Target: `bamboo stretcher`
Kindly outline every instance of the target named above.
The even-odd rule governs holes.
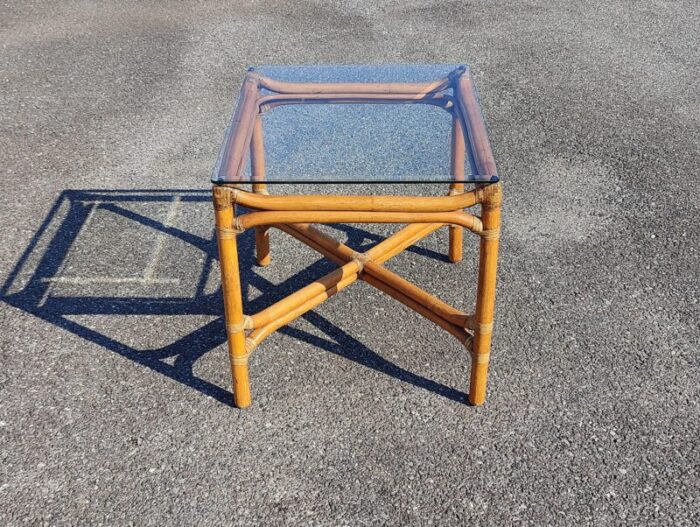
[[[301,316],[358,280],[363,280],[412,309],[448,332],[469,349],[472,359],[468,400],[475,405],[484,404],[493,325],[501,199],[500,183],[480,184],[470,191],[465,190],[464,159],[467,139],[479,174],[496,176],[496,169],[471,77],[461,69],[446,78],[423,84],[297,83],[282,82],[251,72],[244,81],[238,106],[228,132],[223,157],[223,179],[214,186],[213,193],[227,334],[232,373],[234,404],[241,409],[251,404],[248,364],[249,355],[273,332]],[[435,104],[453,113],[451,152],[453,182],[446,197],[305,195],[273,196],[267,192],[261,113],[280,104],[327,103],[396,103]],[[269,229],[276,228],[292,236],[337,264],[338,268],[257,313],[246,315],[243,310],[236,238],[239,234],[250,228],[255,229],[256,258],[259,265],[270,264]],[[449,261],[456,262],[462,259],[463,233],[465,229],[481,237],[475,313],[464,313],[384,267],[385,262],[442,227],[449,227]],[[314,223],[390,223],[407,225],[364,253],[359,253],[315,228]],[[240,188],[243,166],[249,150],[251,165],[252,192]],[[250,212],[236,216],[235,205],[246,207]],[[479,205],[480,217],[464,210]],[[449,88],[453,90],[452,96],[443,92]]]

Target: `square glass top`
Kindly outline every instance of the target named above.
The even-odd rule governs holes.
[[[290,66],[266,66],[248,69],[235,111],[227,130],[212,178],[213,183],[435,183],[489,183],[499,181],[474,85],[467,66],[438,64],[434,65]]]

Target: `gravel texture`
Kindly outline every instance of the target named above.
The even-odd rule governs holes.
[[[0,524],[414,525],[696,525],[700,523],[699,196],[700,95],[698,90],[700,6],[696,1],[600,2],[371,2],[109,3],[83,2],[4,2],[0,8],[0,230],[0,362]],[[451,337],[366,284],[358,283],[268,340],[251,360],[254,406],[243,412],[231,407],[207,180],[245,67],[265,63],[466,62],[473,68],[504,184],[505,204],[494,348],[487,405],[477,409],[464,404],[469,364],[467,354]],[[466,310],[474,296],[474,243],[467,243],[463,264],[446,263],[446,232],[440,231],[391,262],[389,267]],[[250,308],[259,307],[332,268],[286,235],[272,234],[273,265],[263,269],[253,265],[249,233],[242,239],[242,262]],[[392,228],[328,228],[359,248]]]

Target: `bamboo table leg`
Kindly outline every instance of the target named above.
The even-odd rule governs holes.
[[[250,149],[251,159],[251,167],[252,177],[254,181],[265,181],[265,175],[264,144],[263,141],[262,118],[259,114],[255,119]],[[268,266],[271,261],[269,249],[269,228],[265,226],[255,228],[256,259],[259,266]],[[259,194],[267,194],[266,184],[262,183],[253,183],[252,188],[253,192]]]
[[[248,368],[248,354],[245,343],[244,321],[236,236],[236,232],[233,228],[235,214],[231,194],[228,189],[221,187],[214,187],[213,194],[215,213],[217,242],[218,242],[226,327],[233,382],[233,392],[234,404],[239,408],[247,408],[251,403]]]
[[[500,212],[502,197],[500,184],[495,184],[484,188],[485,200],[481,203],[483,230],[481,235],[476,307],[473,325],[474,335],[472,346],[472,363],[470,381],[469,399],[472,404],[477,405],[483,404],[485,400],[494,310],[496,285],[497,262],[500,224]]]
[[[455,115],[452,122],[451,145],[451,172],[455,181],[464,181],[465,148],[465,143],[464,136],[459,119]],[[448,257],[451,262],[457,262],[461,261],[463,253],[463,229],[458,226],[449,226],[449,248]],[[464,183],[454,183],[450,185],[450,195],[460,194],[464,192]]]

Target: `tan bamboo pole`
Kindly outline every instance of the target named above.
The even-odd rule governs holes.
[[[451,322],[464,327],[467,316],[424,291],[387,270],[369,261],[362,263],[364,259],[371,256],[358,255],[348,248],[342,252],[343,256],[340,261],[349,261],[340,268],[332,272],[259,312],[250,316],[246,323],[246,328],[250,329],[262,327],[312,298],[335,286],[349,276],[360,272],[362,265],[371,266],[375,275],[379,276],[399,290],[403,289],[409,291],[409,296],[417,297],[420,302],[432,309]],[[305,235],[303,240],[306,244],[313,239]],[[394,249],[385,243],[383,247]],[[295,229],[282,229],[289,232]],[[307,234],[313,237],[313,232]],[[400,238],[396,243],[401,243]]]
[[[404,251],[407,248],[413,245],[422,239],[444,226],[444,224],[438,223],[432,224],[411,224],[403,230],[406,230],[410,227],[418,226],[423,227],[410,237],[407,237],[403,243],[384,252],[380,256],[376,256],[374,260],[381,263],[390,259]]]
[[[450,186],[450,195],[459,195],[464,193],[464,185],[465,143],[462,126],[461,127],[460,120],[457,116],[453,116],[452,122],[451,145],[451,173],[455,181]],[[462,259],[463,251],[463,229],[458,226],[449,226],[449,246],[448,257],[451,262],[457,262]]]
[[[320,195],[284,196],[264,195],[246,192],[240,189],[233,189],[236,202],[248,208],[265,211],[339,211],[408,212],[412,213],[425,212],[435,213],[442,212],[451,212],[477,205],[479,197],[477,191],[471,191],[460,195],[419,197],[420,196],[373,196],[351,195]]]
[[[258,226],[280,223],[413,223],[439,223],[460,225],[475,232],[482,232],[482,223],[479,218],[462,211],[438,213],[370,212],[360,211],[262,211],[248,213],[237,218],[236,227],[241,230]]]
[[[476,95],[475,87],[470,75],[463,75],[458,78],[456,92],[458,105],[465,122],[473,156],[479,175],[488,175],[493,176],[497,175],[497,169],[493,156],[486,128],[478,101]]]
[[[448,77],[425,83],[337,83],[308,83],[279,81],[268,77],[256,72],[248,73],[248,78],[255,79],[264,89],[282,94],[335,94],[339,93],[356,94],[426,94],[441,91],[449,87],[451,81]]]
[[[252,180],[257,183],[252,184],[253,193],[267,195],[267,190],[265,182],[265,164],[263,132],[261,115],[257,115],[254,122],[253,131],[251,139],[251,170]],[[269,245],[269,227],[261,226],[263,227],[256,227],[255,232],[256,259],[258,264],[263,267],[269,265],[271,261]]]
[[[470,379],[469,398],[470,402],[475,405],[482,405],[485,400],[494,311],[496,284],[497,264],[500,222],[500,212],[502,197],[500,183],[483,188],[485,200],[481,205],[484,230],[480,243],[479,270],[478,278],[476,310],[474,318],[474,337],[472,345],[472,363]]]
[[[247,349],[250,351],[256,347],[266,338],[276,330],[298,318],[357,280],[358,276],[356,273],[347,276],[330,288],[313,297],[310,298],[300,305],[289,311],[283,314],[278,318],[272,320],[266,325],[256,329],[249,334],[246,340]]]
[[[312,226],[307,224],[274,225],[284,231],[308,245],[336,263],[343,265],[357,257],[358,253]],[[425,226],[418,224],[413,224],[411,229],[405,228],[373,247],[363,255],[366,260],[373,259],[382,263],[388,259],[384,254],[393,253],[398,254],[412,244],[417,232],[422,232],[427,230]]]
[[[315,103],[330,104],[335,102],[352,103],[350,102],[364,103],[368,103],[385,101],[393,103],[410,102],[420,103],[421,102],[444,104],[451,103],[455,99],[450,95],[444,92],[422,93],[395,93],[365,94],[341,92],[335,92],[331,93],[311,93],[289,94],[275,94],[262,96],[258,98],[258,104],[262,106],[280,103],[288,104],[293,103]]]
[[[421,239],[440,228],[441,224],[409,224],[409,225],[367,250],[366,254],[370,261],[381,264],[403,251],[414,244]]]
[[[312,99],[302,100],[291,99],[289,100],[285,99],[268,103],[258,107],[260,113],[266,113],[274,108],[293,105],[312,104],[421,104],[433,106],[448,111],[455,106],[452,100],[445,97],[443,98],[417,99],[419,100],[407,99],[396,100],[394,99],[371,99],[367,100],[353,99],[349,98],[345,99],[336,98],[327,100],[321,99],[316,100]]]
[[[250,316],[250,329],[264,326],[274,321],[283,317],[286,313],[334,287],[339,283],[351,276],[356,276],[360,270],[361,264],[357,261],[350,261],[341,267],[327,274],[295,292],[255,314]]]
[[[454,107],[454,98],[446,93],[422,94],[418,95],[410,94],[393,94],[373,95],[345,94],[339,93],[337,94],[303,94],[291,96],[287,95],[272,95],[259,98],[257,105],[260,113],[264,113],[275,108],[282,106],[301,104],[422,104],[434,106],[445,110],[449,110]]]
[[[248,355],[246,350],[243,323],[243,310],[237,249],[236,234],[233,229],[234,217],[234,207],[230,189],[216,186],[212,189],[215,213],[216,231],[222,280],[222,288],[227,336],[232,375],[233,393],[234,404],[239,408],[245,408],[251,404],[248,368]]]
[[[256,106],[258,91],[258,86],[254,79],[246,78],[242,86],[237,107],[226,135],[226,143],[219,175],[226,181],[236,181],[240,179],[241,170],[250,138],[256,114]]]
[[[373,247],[365,253],[368,258],[376,262],[381,263],[401,252],[421,238],[438,229],[441,225],[434,225],[412,224],[402,229]],[[293,224],[285,227],[299,232],[308,238],[312,238],[316,245],[344,259],[343,263],[349,261],[356,255],[355,251],[311,225],[305,224]]]

